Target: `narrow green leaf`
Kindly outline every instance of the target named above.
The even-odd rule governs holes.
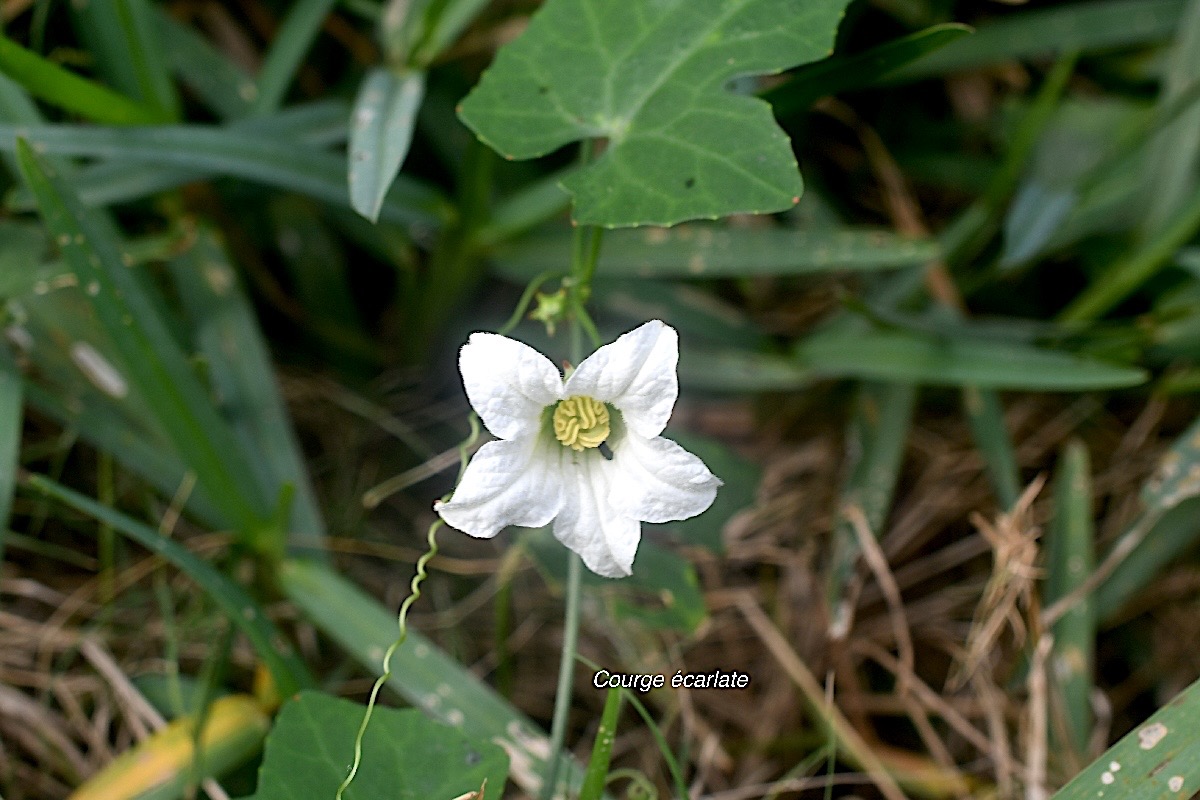
[[[592,752],[587,767],[583,783],[579,791],[578,800],[599,800],[604,790],[619,718],[622,696],[620,688],[610,688],[607,693],[605,703],[595,737]]]
[[[799,231],[778,227],[754,230],[695,223],[668,229],[658,228],[614,232],[606,235],[597,270],[597,277],[692,278],[742,277],[752,275],[797,275],[839,270],[872,271],[922,264],[939,257],[937,243],[927,239],[913,240],[883,231],[847,229]],[[497,270],[506,278],[523,282],[544,271],[562,268],[563,252],[569,252],[570,231],[532,236],[497,249],[494,255]]]
[[[518,39],[502,48],[490,69],[461,105],[460,117],[485,142],[507,157],[523,159],[544,155],[574,141],[608,138],[603,156],[565,179],[562,185],[574,196],[576,222],[613,227],[649,224],[670,225],[687,219],[712,218],[735,213],[765,213],[787,209],[797,202],[803,186],[789,142],[764,101],[725,90],[731,78],[781,70],[829,55],[846,0],[811,0],[802,4],[783,0],[694,0],[688,4],[633,0],[618,4],[596,0],[547,0]]]
[[[508,771],[508,759],[503,749],[485,739],[468,738],[455,728],[429,719],[420,710],[376,707],[363,737],[361,766],[345,796],[349,800],[368,798],[385,800],[452,800],[479,791],[482,784],[487,784],[487,796],[501,797]],[[283,707],[268,736],[256,794],[248,800],[297,800],[301,798],[333,798],[354,756],[355,739],[365,710],[360,704],[317,692],[303,692]]]
[[[132,424],[126,417],[97,398],[89,396],[81,402],[65,402],[58,392],[48,390],[35,384],[25,384],[25,394],[30,406],[70,429],[78,431],[80,436],[95,448],[112,454],[122,466],[141,478],[166,498],[175,495],[187,479],[189,471],[167,441]],[[185,509],[202,523],[214,529],[225,528],[230,524],[227,514],[212,500],[206,487],[197,485],[188,496]]]
[[[490,218],[475,234],[476,240],[485,246],[499,244],[558,216],[570,206],[570,197],[561,186],[561,180],[575,168],[571,167],[538,179],[518,189],[510,195],[499,199],[492,210]]]
[[[1062,455],[1055,479],[1054,492],[1054,517],[1047,536],[1045,561],[1046,565],[1045,606],[1063,597],[1085,581],[1094,568],[1095,558],[1090,467],[1087,449],[1080,440],[1072,440]],[[1054,644],[1050,662],[1050,673],[1058,683],[1067,725],[1068,745],[1077,754],[1086,754],[1092,730],[1092,693],[1094,689],[1095,641],[1097,630],[1095,601],[1087,596],[1055,623],[1053,628]]]
[[[290,7],[285,18],[274,37],[257,79],[257,91],[252,108],[253,115],[265,115],[275,112],[282,104],[287,91],[306,54],[315,40],[325,19],[335,4],[335,0],[296,0]]]
[[[132,381],[177,450],[245,538],[257,535],[266,513],[263,498],[233,436],[214,408],[142,284],[124,263],[118,239],[107,220],[84,208],[63,178],[23,141],[18,141],[17,154],[25,178],[38,200],[44,220],[82,286],[86,288],[97,317],[116,347]]]
[[[1132,599],[1158,579],[1166,568],[1174,563],[1200,539],[1200,498],[1193,497],[1160,514],[1144,538],[1121,562],[1096,590],[1094,600],[1097,614],[1100,619],[1111,622]],[[1130,529],[1147,523],[1143,513],[1131,524]]]
[[[848,598],[848,588],[862,552],[861,543],[854,520],[846,511],[851,508],[860,513],[872,535],[877,539],[881,537],[899,473],[917,395],[916,386],[904,383],[883,384],[870,382],[863,385],[858,396],[856,412],[850,425],[848,450],[854,455],[846,481],[840,492],[837,518],[831,543],[830,560],[826,584],[826,596],[831,615],[830,631],[837,638],[843,638],[850,628],[853,609]]]
[[[166,59],[153,15],[153,8],[147,0],[106,0],[102,2],[73,3],[70,7],[81,36],[94,56],[98,70],[107,81],[127,95],[158,111],[163,121],[177,121],[181,115],[180,100],[166,67]]]
[[[1170,261],[1179,248],[1191,240],[1200,229],[1200,184],[1193,194],[1159,232],[1116,261],[1080,294],[1059,316],[1059,321],[1065,323],[1089,322],[1104,315],[1136,290]]]
[[[424,95],[425,73],[418,71],[399,72],[386,68],[375,68],[368,72],[361,85],[352,115],[348,169],[348,178],[351,206],[360,214],[373,222],[377,221],[387,192],[400,169],[408,152],[418,111]]]
[[[738,393],[793,390],[810,384],[814,379],[813,371],[784,356],[733,349],[689,349],[680,353],[679,378],[681,385],[695,390]]]
[[[112,528],[168,561],[194,581],[208,594],[236,628],[245,635],[271,673],[280,694],[286,697],[314,684],[305,666],[260,606],[240,587],[205,561],[176,542],[153,529],[111,508],[42,476],[34,475],[29,478],[30,486],[74,509]]]
[[[805,110],[818,98],[874,84],[910,63],[916,62],[933,52],[972,33],[971,27],[956,23],[943,23],[899,38],[854,55],[833,57],[795,69],[787,81],[760,95],[771,104],[777,117],[784,117]]]
[[[7,345],[0,341],[0,564],[4,561],[5,535],[8,530],[20,450],[23,425],[23,390],[21,377]]]
[[[470,739],[499,743],[512,757],[512,780],[529,792],[536,793],[547,765],[548,739],[543,731],[473,674],[410,626],[406,643],[394,654],[388,687],[436,719],[459,728]],[[298,560],[284,561],[278,573],[281,589],[317,627],[374,674],[382,673],[381,656],[398,635],[396,615],[325,566]],[[578,785],[583,771],[573,760],[566,764],[572,785]]]
[[[1189,686],[1119,741],[1053,796],[1052,800],[1095,800],[1103,791],[1103,800],[1146,800],[1150,798],[1184,798],[1193,795],[1200,785],[1200,727],[1195,723],[1200,717],[1200,680]]]
[[[1195,172],[1200,164],[1200,107],[1193,107],[1153,137],[1149,145],[1151,152],[1150,168],[1146,171],[1142,191],[1146,201],[1142,230],[1151,236],[1164,228],[1196,192],[1199,185]],[[1168,108],[1200,80],[1200,0],[1189,0],[1183,11],[1175,38],[1168,57],[1158,104],[1160,111]]]
[[[157,34],[161,39],[168,62],[184,84],[193,90],[200,99],[222,118],[228,120],[239,119],[248,115],[259,90],[253,78],[211,44],[195,30],[175,20],[167,11],[155,5],[153,13]]]
[[[390,62],[420,69],[428,67],[438,55],[456,39],[481,9],[487,5],[488,0],[391,0],[381,19],[381,34]]]
[[[969,338],[952,339],[899,331],[854,332],[837,330],[815,334],[797,345],[795,355],[799,366],[823,377],[851,377],[909,381],[932,385],[971,385],[982,388],[1040,391],[1075,391],[1122,388],[1143,383],[1147,376],[1142,369],[1090,360],[1067,353],[1011,343]]]
[[[189,183],[212,178],[210,172],[154,163],[133,163],[117,158],[81,166],[73,172],[72,185],[85,205],[100,206],[135,200]],[[243,134],[272,139],[279,137],[320,148],[345,142],[348,106],[341,101],[320,101],[315,103],[293,106],[272,115],[234,121],[229,128]],[[31,210],[37,207],[31,193],[24,187],[17,187],[6,198],[7,205],[14,210]]]
[[[52,125],[29,127],[4,125],[0,127],[0,151],[13,149],[17,135],[27,138],[38,151],[124,160],[130,163],[152,164],[228,175],[303,193],[336,205],[349,205],[345,185],[345,158],[314,147],[242,131],[202,126],[161,126],[125,130]],[[403,224],[436,225],[446,220],[453,210],[434,188],[399,176],[381,209],[380,219]]]
[[[250,462],[269,497],[276,497],[289,485],[295,492],[286,526],[289,551],[312,551],[321,556],[326,530],[305,464],[274,376],[269,350],[227,255],[211,230],[200,228],[190,246],[170,262],[171,271],[201,354],[206,360],[208,375],[223,403],[223,409],[242,445],[242,452],[253,454]]]
[[[0,34],[0,70],[36,97],[97,122],[119,125],[148,124],[167,121],[166,115],[158,109],[135,101],[100,84],[79,76],[20,46]]]
[[[658,281],[639,278],[619,279],[601,279],[594,280],[592,298],[596,306],[627,318],[635,324],[648,319],[668,319],[687,341],[754,350],[767,346],[770,340],[751,320],[744,310],[715,296],[712,291],[686,283]]]
[[[1089,2],[1016,12],[992,24],[980,27],[971,37],[952,43],[892,74],[894,80],[911,80],[981,67],[1005,61],[1050,56],[1073,51],[1086,51],[1151,43],[1171,38],[1176,32],[1186,0],[1095,0]]]
[[[1012,441],[1005,424],[1003,407],[995,391],[966,386],[962,392],[963,407],[971,430],[973,440],[983,459],[987,474],[1002,510],[1010,510],[1019,499],[1021,482]]]

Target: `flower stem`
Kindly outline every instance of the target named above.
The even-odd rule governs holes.
[[[554,796],[561,761],[570,701],[575,658],[577,647],[579,625],[582,563],[578,555],[572,552],[568,555],[568,571],[566,591],[566,608],[562,650],[551,733],[549,766],[541,794],[542,800],[551,800]]]

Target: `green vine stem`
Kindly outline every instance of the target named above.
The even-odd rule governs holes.
[[[416,563],[416,571],[410,583],[410,592],[401,605],[397,620],[399,632],[397,637],[386,650],[382,660],[383,671],[373,684],[365,712],[355,737],[353,760],[347,775],[338,788],[334,800],[343,800],[344,793],[354,781],[362,761],[362,744],[382,687],[391,677],[391,661],[397,650],[402,646],[408,635],[407,618],[410,607],[421,597],[421,585],[428,576],[427,565],[437,554],[436,532],[443,523],[440,517],[429,526],[427,534],[427,551],[419,557]],[[456,485],[460,482],[468,461],[467,451],[479,437],[480,427],[478,416],[472,412],[469,416],[470,434],[459,444],[460,467]],[[442,500],[448,500],[450,495],[446,495]]]

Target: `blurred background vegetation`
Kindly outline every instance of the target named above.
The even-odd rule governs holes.
[[[649,530],[631,580],[588,583],[582,655],[615,671],[746,669],[754,679],[748,694],[660,691],[642,698],[663,739],[627,711],[614,748],[612,793],[688,790],[698,797],[888,796],[1046,797],[1200,676],[1200,427],[1200,245],[1200,0],[1033,2],[854,0],[830,59],[732,87],[769,99],[799,158],[806,191],[791,212],[605,233],[592,306],[605,339],[655,317],[681,331],[681,400],[669,430],[727,483],[705,516]],[[75,797],[140,797],[132,768],[116,759],[139,744],[173,776],[153,797],[249,796],[278,701],[304,687],[364,699],[440,496],[451,488],[468,422],[454,357],[469,331],[502,327],[530,283],[569,264],[568,196],[557,185],[576,163],[574,149],[513,163],[477,142],[454,112],[497,49],[524,30],[534,1],[3,0],[0,46],[0,281],[5,333],[0,356],[0,678],[0,795],[11,800],[66,797],[96,774],[111,782]],[[550,721],[565,560],[544,532],[511,532],[485,543],[446,530],[387,696],[510,749],[510,797],[536,786],[536,730]],[[580,668],[569,742],[585,761],[604,700]],[[206,741],[203,769],[192,764],[192,735],[170,742],[154,730],[195,715],[228,723]],[[511,334],[559,358],[563,338],[526,319]],[[1150,797],[1173,776],[1124,772],[1129,797]],[[1177,715],[1194,757],[1200,726]]]

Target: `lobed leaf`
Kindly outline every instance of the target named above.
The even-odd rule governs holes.
[[[611,227],[651,224],[668,225],[689,219],[786,210],[797,202],[803,186],[787,136],[777,127],[765,101],[728,92],[725,84],[737,77],[779,71],[829,55],[846,0],[630,0],[621,4],[596,0],[549,0],[538,10],[523,35],[505,47],[460,108],[460,117],[482,140],[508,158],[536,158],[577,140],[607,139],[601,158],[563,179],[563,187],[574,197],[576,222]]]

